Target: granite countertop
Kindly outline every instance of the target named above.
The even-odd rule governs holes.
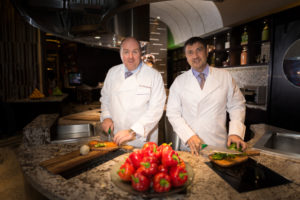
[[[132,195],[121,190],[111,182],[110,173],[112,166],[119,162],[123,162],[128,154],[122,155],[68,180],[65,179],[59,175],[53,175],[45,169],[39,166],[40,162],[51,158],[60,155],[70,152],[79,148],[82,143],[74,144],[50,144],[31,147],[26,147],[22,145],[19,149],[18,154],[18,158],[25,177],[36,189],[50,199],[140,199],[140,197]],[[254,159],[293,182],[289,184],[262,189],[243,193],[239,193],[228,184],[224,180],[204,163],[209,159],[202,156],[195,156],[185,152],[179,152],[181,157],[192,166],[195,175],[192,185],[189,186],[186,194],[176,194],[168,197],[168,199],[195,199],[200,197],[204,199],[296,199],[300,199],[300,160],[281,156],[276,156],[262,152],[260,156],[252,157]],[[269,126],[259,125],[251,127],[257,131],[265,131]],[[258,139],[256,137],[248,143],[250,147],[253,141]],[[257,137],[260,137],[262,133],[256,133]]]

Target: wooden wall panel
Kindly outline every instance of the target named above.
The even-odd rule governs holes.
[[[0,31],[1,29],[0,38],[0,101],[5,101],[24,98],[28,97],[34,88],[43,86],[39,83],[38,64],[38,34],[39,34],[38,30],[27,23],[18,13],[11,4],[9,0],[2,0],[0,3]]]

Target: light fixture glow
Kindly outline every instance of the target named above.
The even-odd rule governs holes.
[[[93,37],[96,39],[100,39],[102,37],[98,36]]]

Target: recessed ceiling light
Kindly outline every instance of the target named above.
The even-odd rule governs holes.
[[[102,37],[98,36],[93,37],[96,39],[100,39]]]

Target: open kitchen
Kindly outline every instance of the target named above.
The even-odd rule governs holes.
[[[64,1],[55,0],[39,1],[5,0],[0,3],[1,15],[0,64],[0,199],[246,199],[300,199],[300,14],[300,0],[243,1],[235,0],[84,0]]]

